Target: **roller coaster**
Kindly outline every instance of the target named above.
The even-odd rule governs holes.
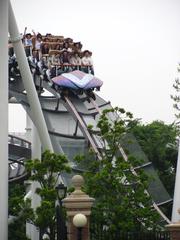
[[[76,172],[80,171],[73,162],[73,157],[77,154],[85,154],[90,145],[96,155],[98,161],[101,159],[101,150],[103,147],[101,139],[88,128],[88,125],[92,125],[95,130],[99,118],[103,110],[112,108],[111,103],[101,98],[94,90],[100,90],[102,85],[102,81],[91,74],[77,70],[80,66],[76,66],[76,70],[70,71],[48,78],[43,70],[33,63],[29,61],[29,66],[33,77],[42,111],[45,119],[48,131],[52,144],[53,148],[56,153],[65,153],[70,161],[73,165],[73,171]],[[121,144],[119,151],[125,162],[129,156],[126,155],[125,148],[131,154],[143,160],[142,165],[132,169],[133,174],[137,174],[137,169],[142,168],[150,176],[154,176],[149,185],[146,194],[150,194],[153,200],[153,206],[161,216],[163,223],[170,223],[170,221],[165,215],[162,210],[165,205],[171,203],[172,199],[161,182],[153,166],[141,149],[134,136],[128,135]],[[31,157],[31,143],[24,139],[9,135],[9,182],[23,181],[26,177],[26,173],[24,165],[24,161]],[[23,106],[29,116],[33,121],[33,118],[26,92],[16,58],[9,57],[9,102],[15,101]],[[63,175],[63,179],[68,185],[70,176]],[[113,120],[116,117],[111,114],[110,118]],[[128,138],[132,139],[129,145]]]

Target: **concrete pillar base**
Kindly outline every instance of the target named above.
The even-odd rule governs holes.
[[[173,223],[175,224],[170,224],[166,226],[167,230],[170,232],[171,240],[180,240],[180,223]]]
[[[73,225],[73,218],[76,214],[81,213],[85,215],[87,219],[87,223],[85,227],[82,228],[82,239],[85,240],[90,240],[89,227],[89,220],[91,212],[91,208],[93,204],[94,200],[95,199],[90,197],[82,191],[81,190],[82,185],[83,187],[84,180],[81,175],[77,175],[72,178],[72,183],[75,188],[75,191],[70,194],[69,196],[64,199],[63,200],[63,207],[64,205],[67,211],[68,223],[67,229],[68,235],[68,240],[77,240],[78,233],[78,229]]]

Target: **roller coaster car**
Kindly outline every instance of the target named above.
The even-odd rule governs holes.
[[[81,94],[85,93],[88,102],[91,102],[91,100],[89,99],[93,98],[91,99],[96,100],[95,94],[93,92],[94,89],[89,89],[84,91],[82,90],[75,90],[67,88],[60,88],[57,90],[56,88],[56,92],[57,91],[60,93],[61,97],[62,100],[66,101],[65,98],[65,97],[69,97],[73,96],[74,97],[78,95],[83,95]]]
[[[100,79],[96,78],[95,76],[91,74],[87,74],[81,71],[78,70],[67,73],[64,73],[56,77],[52,78],[52,82],[54,83],[54,87],[63,95],[65,89],[65,92],[72,92],[77,95],[80,95],[84,93],[90,97],[94,99],[95,97],[94,92],[93,94],[94,89],[98,90],[99,91],[103,83]]]

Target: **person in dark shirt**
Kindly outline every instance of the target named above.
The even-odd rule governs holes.
[[[72,52],[72,48],[70,47],[68,42],[64,42],[62,51],[65,51]]]
[[[62,64],[63,64],[63,71],[66,72],[72,71],[72,69],[70,65],[71,64],[70,59],[71,58],[70,53],[66,50],[62,52],[61,55],[60,59]]]
[[[73,46],[74,53],[75,52],[81,53],[82,45],[80,42],[75,42]]]
[[[54,50],[60,50],[61,52],[62,48],[61,43],[60,45],[59,43],[55,45]]]
[[[41,53],[44,54],[49,54],[49,44],[47,43],[43,43],[41,46]]]

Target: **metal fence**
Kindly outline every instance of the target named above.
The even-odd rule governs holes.
[[[170,236],[168,232],[160,231],[162,232],[126,232],[124,233],[122,232],[110,234],[105,232],[101,232],[98,236],[98,234],[93,234],[91,231],[91,240],[170,240]]]
[[[169,232],[165,231],[148,231],[126,232],[117,231],[112,233],[111,231],[111,233],[101,227],[98,227],[93,224],[90,228],[90,234],[91,240],[170,240],[170,236]]]

